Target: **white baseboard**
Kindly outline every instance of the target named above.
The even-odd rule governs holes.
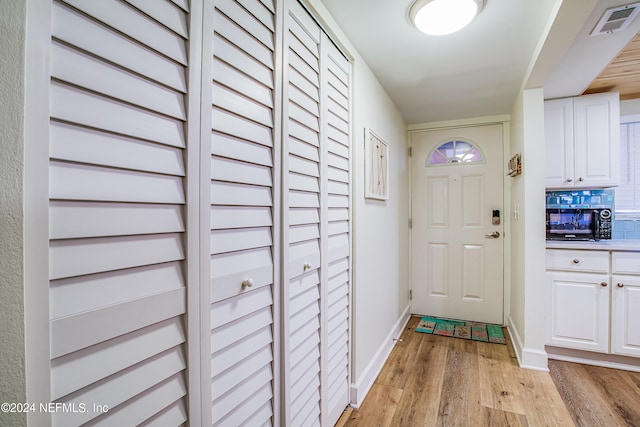
[[[543,371],[548,371],[548,356],[546,352],[547,351],[528,348],[524,347],[522,339],[518,333],[513,321],[511,317],[508,317],[507,322],[507,326],[513,345],[520,368]]]
[[[521,338],[518,333],[512,318],[508,315],[507,322],[507,329],[509,333],[514,349],[519,366],[523,365],[522,364],[522,359],[523,343]]]
[[[522,355],[522,362],[520,365],[521,368],[548,372],[548,355],[545,350],[540,350],[524,348]]]
[[[624,370],[636,372],[640,372],[640,358],[617,355],[578,350],[547,346],[547,351],[550,359],[597,366]]]
[[[360,377],[355,382],[351,384],[350,397],[351,407],[359,408],[367,394],[373,385],[397,341],[396,338],[399,337],[410,318],[410,304],[405,309],[380,347]]]

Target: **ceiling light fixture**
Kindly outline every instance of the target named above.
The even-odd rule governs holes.
[[[484,4],[484,0],[416,0],[412,5],[409,11],[409,16],[412,23],[421,31],[430,35],[444,35],[453,33],[463,28],[471,22],[480,11]]]

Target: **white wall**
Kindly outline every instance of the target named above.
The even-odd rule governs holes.
[[[352,58],[354,79],[353,104],[354,119],[353,128],[353,231],[352,372],[352,403],[359,404],[381,368],[394,343],[393,338],[398,335],[409,313],[409,176],[407,132],[407,124],[374,75],[319,0],[307,0],[310,8],[333,37]],[[389,185],[390,198],[386,201],[364,200],[364,127],[370,128],[389,145],[390,154]]]
[[[545,282],[544,270],[545,254],[545,197],[544,176],[545,160],[544,137],[544,108],[543,89],[528,89],[520,93],[511,112],[511,156],[520,152],[522,160],[522,174],[513,179],[511,185],[511,266],[510,310],[507,321],[517,355],[522,367],[543,370],[547,370],[547,357],[544,348]]]
[[[2,79],[0,86],[0,98],[3,104],[0,110],[0,121],[2,128],[0,135],[0,145],[2,153],[0,157],[0,231],[0,318],[0,398],[0,402],[26,402],[24,339],[24,327],[23,212],[23,189],[22,185],[24,124],[23,120],[25,25],[26,5],[20,0],[0,1],[0,57],[0,75]],[[12,414],[0,413],[0,425],[4,426],[25,425],[26,414]]]
[[[356,384],[364,384],[377,369],[375,360],[386,353],[385,349],[390,349],[396,325],[405,314],[409,314],[409,169],[407,151],[407,136],[406,125],[397,110],[366,65],[361,61],[355,64],[355,99],[354,186],[354,242],[353,333],[354,349],[353,370]],[[364,178],[364,127],[369,127],[388,144],[390,149],[389,188],[390,197],[385,202],[364,198],[365,183]]]

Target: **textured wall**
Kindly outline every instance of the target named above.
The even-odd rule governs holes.
[[[0,97],[2,104],[0,111],[0,122],[3,128],[0,137],[0,326],[0,402],[25,402],[26,397],[25,386],[23,265],[23,134],[24,55],[25,35],[25,18],[26,8],[24,0],[1,0],[0,5],[0,50]],[[25,414],[12,414],[0,413],[0,426],[17,426],[26,424]]]

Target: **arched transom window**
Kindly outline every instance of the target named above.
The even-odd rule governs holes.
[[[452,139],[442,144],[435,149],[428,158],[427,166],[443,165],[450,164],[459,164],[480,163],[484,163],[484,157],[479,147],[472,143],[471,142],[459,139]]]

